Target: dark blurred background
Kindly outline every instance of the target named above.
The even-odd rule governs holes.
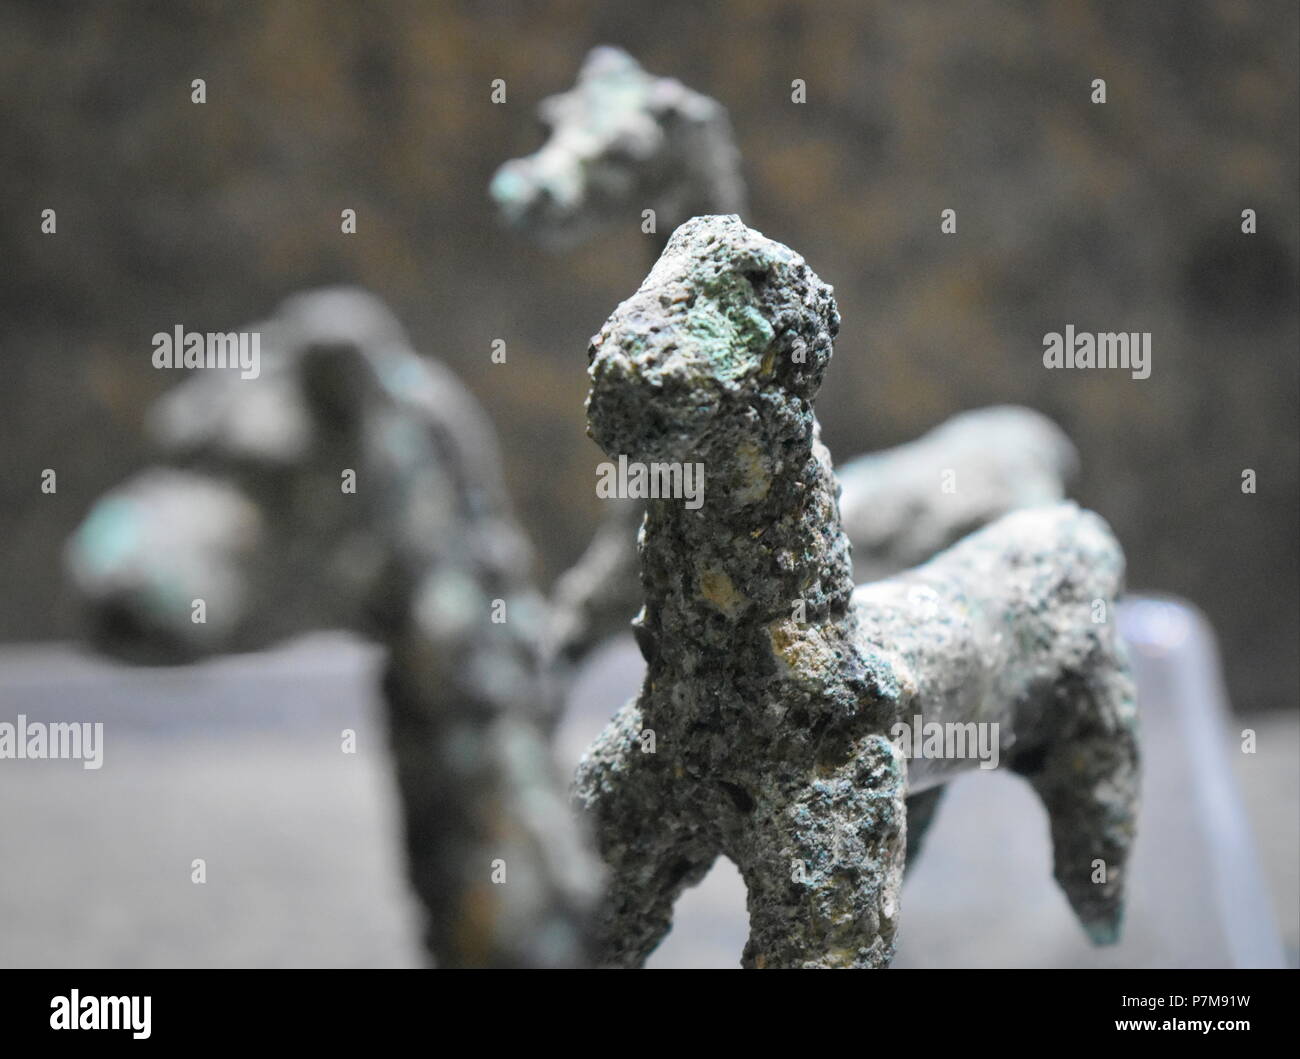
[[[584,53],[598,42],[623,45],[654,73],[675,76],[730,108],[751,192],[749,223],[798,250],[836,290],[844,324],[819,414],[837,459],[908,440],[963,408],[1024,402],[1054,417],[1079,445],[1084,469],[1073,495],[1111,521],[1129,553],[1131,588],[1181,593],[1206,610],[1221,636],[1235,706],[1248,710],[1294,706],[1300,684],[1297,568],[1298,436],[1298,9],[1294,2],[796,3],[750,0],[601,4],[588,0],[499,3],[0,3],[0,347],[5,373],[0,392],[0,640],[63,638],[75,631],[61,585],[59,548],[93,497],[148,458],[140,431],[144,408],[175,379],[151,368],[151,335],[180,323],[193,330],[228,330],[259,317],[295,288],[357,281],[391,302],[422,350],[449,362],[480,398],[500,430],[512,489],[548,582],[582,549],[598,514],[593,467],[603,457],[584,434],[585,342],[646,272],[651,252],[635,211],[620,232],[554,257],[497,226],[485,187],[497,164],[540,146],[535,103],[570,86]],[[1042,336],[1072,323],[1084,331],[1152,331],[1152,373],[1044,371]],[[940,235],[942,209],[957,210],[958,234]],[[40,234],[44,208],[57,209],[58,235]],[[358,234],[340,234],[343,208],[357,210]],[[41,494],[42,469],[58,471],[58,494]],[[508,103],[489,102],[492,79],[506,79]],[[790,102],[791,79],[807,81],[807,104]],[[1089,102],[1094,77],[1107,81],[1106,105]],[[1244,208],[1257,211],[1258,234],[1241,234]],[[1242,469],[1257,471],[1258,493],[1241,493]],[[208,102],[191,104],[191,80],[202,77]],[[507,364],[489,360],[495,338],[507,341]]]

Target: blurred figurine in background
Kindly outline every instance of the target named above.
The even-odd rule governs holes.
[[[491,181],[490,193],[505,221],[552,247],[571,245],[619,220],[641,223],[643,209],[654,209],[659,251],[669,233],[688,218],[702,213],[743,212],[746,195],[727,109],[714,100],[684,87],[678,80],[650,75],[627,53],[615,47],[599,46],[588,53],[572,90],[542,100],[537,113],[551,132],[548,141],[534,154],[502,164]]]
[[[108,653],[139,662],[176,662],[267,645],[286,636],[318,628],[352,628],[388,648],[384,687],[412,881],[428,915],[428,946],[442,966],[561,966],[587,963],[588,910],[599,888],[600,870],[576,827],[547,738],[557,705],[539,653],[545,609],[529,578],[530,550],[504,494],[494,433],[469,392],[442,366],[415,353],[397,320],[380,301],[358,289],[335,288],[296,295],[251,330],[261,335],[261,375],[201,370],[158,400],[149,417],[160,460],[98,501],[69,544],[67,568],[85,606],[93,642]]]

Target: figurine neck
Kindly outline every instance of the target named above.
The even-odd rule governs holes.
[[[666,637],[671,643],[726,648],[747,628],[764,633],[772,623],[793,617],[810,622],[835,620],[845,615],[853,588],[849,547],[840,525],[836,483],[828,451],[819,442],[814,421],[798,435],[761,443],[744,439],[723,447],[726,459],[702,459],[706,472],[703,504],[691,511],[681,500],[661,499],[649,502],[641,552],[643,586],[647,599],[645,629],[655,639],[667,624],[688,634]]]

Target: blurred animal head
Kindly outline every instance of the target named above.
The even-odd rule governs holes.
[[[447,550],[467,547],[457,527],[500,501],[493,440],[469,397],[445,370],[413,353],[397,320],[378,300],[360,290],[334,287],[287,299],[270,320],[252,327],[262,335],[262,372],[253,380],[228,371],[196,371],[151,408],[148,425],[161,461],[99,499],[68,545],[66,566],[88,614],[91,638],[101,649],[136,662],[181,662],[217,652],[248,649],[306,629],[341,626],[382,633],[409,604],[410,585]],[[520,541],[493,539],[480,546],[500,552],[523,548]]]
[[[534,154],[502,164],[491,182],[490,193],[505,221],[552,245],[569,245],[617,218],[640,224],[642,209],[655,209],[657,225],[666,232],[695,214],[741,212],[744,196],[739,161],[725,107],[672,79],[648,75],[630,55],[615,47],[601,46],[589,52],[572,90],[546,99],[539,106],[540,119],[549,130],[549,141]]]

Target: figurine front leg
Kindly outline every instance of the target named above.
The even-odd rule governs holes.
[[[747,885],[751,931],[742,962],[745,967],[884,967],[892,960],[905,852],[906,816],[906,761],[881,735],[863,738],[855,756],[837,768],[815,774],[787,805],[754,807],[755,828],[746,846],[733,853]]]
[[[638,968],[670,930],[673,906],[683,890],[703,880],[719,851],[670,792],[674,780],[658,767],[654,755],[643,752],[641,713],[635,703],[630,703],[618,713],[579,763],[576,780],[576,799],[586,815],[608,870],[604,895],[597,912],[597,959],[604,966]]]

